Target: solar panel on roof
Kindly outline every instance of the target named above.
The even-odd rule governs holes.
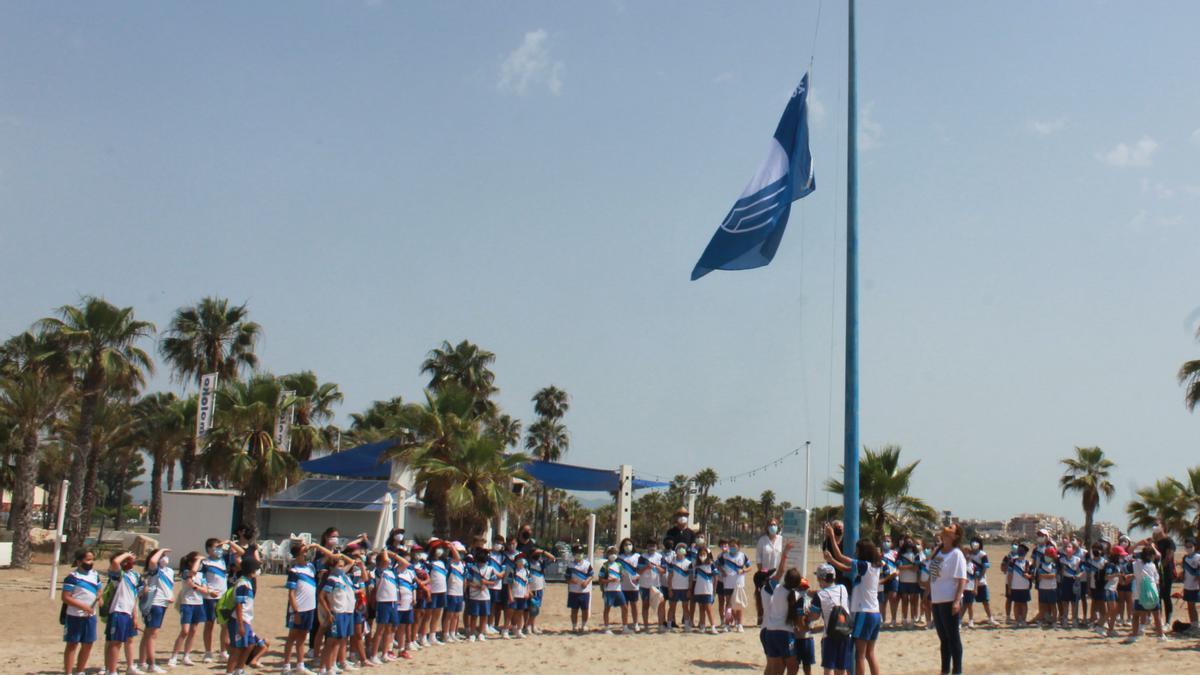
[[[317,478],[308,478],[280,492],[268,499],[265,505],[269,508],[296,508],[354,510],[378,510],[383,498],[388,492],[387,480],[340,480]]]

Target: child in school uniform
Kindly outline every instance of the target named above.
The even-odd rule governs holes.
[[[1121,581],[1117,586],[1118,598],[1118,626],[1131,626],[1134,614],[1133,600],[1134,596],[1133,588],[1134,564],[1133,554],[1134,550],[1129,536],[1122,535],[1119,539],[1119,544],[1126,553],[1120,562],[1121,572]]]
[[[918,566],[918,584],[921,592],[920,609],[925,629],[934,629],[932,614],[931,593],[931,584],[932,580],[929,567],[931,556],[931,550],[923,545],[922,540],[918,539],[917,543],[921,550]]]
[[[970,553],[967,558],[975,564],[976,573],[975,596],[975,601],[982,606],[985,612],[987,624],[994,627],[998,625],[993,616],[990,604],[990,595],[987,580],[987,571],[990,567],[990,562],[987,554],[983,547],[982,539],[975,537],[970,543]]]
[[[203,555],[194,551],[188,553],[181,562],[179,603],[180,631],[174,642],[171,656],[167,663],[168,667],[175,667],[181,663],[187,666],[195,665],[190,656],[193,642],[196,636],[197,629],[205,620],[204,599],[210,596],[208,589],[204,584],[204,577],[200,570]]]
[[[965,560],[966,572],[966,579],[962,599],[962,608],[959,615],[959,624],[970,628],[974,628],[973,615],[973,606],[976,600],[976,595],[978,568],[970,557],[970,548],[964,545],[960,548]]]
[[[639,582],[638,571],[638,563],[640,559],[640,554],[634,550],[631,538],[625,538],[619,544],[617,560],[621,567],[621,591],[625,599],[625,607],[622,611],[624,632],[639,632],[638,615],[638,605],[639,597],[638,586]]]
[[[654,540],[650,540],[645,545],[639,557],[637,570],[638,578],[638,590],[642,611],[642,625],[645,630],[649,630],[650,626],[657,625],[660,633],[665,619],[665,598],[659,589],[664,584],[663,571],[663,556]],[[656,605],[657,618],[653,623],[650,617],[652,605]]]
[[[311,671],[304,664],[304,642],[315,621],[317,598],[317,582],[315,566],[307,560],[306,553],[309,549],[302,541],[293,541],[290,548],[291,562],[287,572],[285,587],[288,593],[288,599],[285,617],[285,626],[288,630],[284,648],[284,673],[292,672],[298,675],[310,675]]]
[[[801,574],[795,569],[785,570],[785,565],[779,564],[772,577],[766,580],[759,592],[764,612],[759,637],[767,662],[764,672],[774,674],[797,671],[796,632],[803,609]],[[785,546],[785,551],[790,549],[790,543]]]
[[[903,627],[908,628],[915,627],[918,615],[921,590],[919,583],[919,573],[920,553],[912,539],[906,537],[902,542],[897,562],[899,574],[898,580],[899,586],[898,590],[901,600],[903,619]]]
[[[509,625],[503,635],[505,639],[515,638],[519,639],[525,637],[524,629],[528,611],[530,578],[526,558],[522,553],[514,557],[514,566],[508,590]]]
[[[1028,552],[1026,544],[1020,544],[1016,552],[1009,558],[1008,567],[1008,576],[1009,598],[1012,602],[1014,619],[1018,628],[1025,628],[1028,610],[1028,604],[1031,598],[1031,588],[1033,576],[1031,562],[1025,557]]]
[[[704,633],[707,627],[708,632],[714,635],[718,633],[713,614],[715,582],[720,573],[707,548],[698,549],[696,560],[693,566],[692,601],[697,607],[698,621],[693,628],[693,632]]]
[[[367,589],[374,582],[366,566],[365,555],[368,546],[364,544],[347,547],[347,553],[352,561],[347,570],[355,595],[355,606],[353,614],[353,632],[347,644],[347,652],[356,655],[360,664],[364,664],[367,660],[365,636],[366,632],[367,598]],[[348,653],[342,660],[343,665],[349,658]]]
[[[603,631],[607,634],[612,634],[610,618],[612,608],[616,607],[620,609],[623,627],[628,621],[628,609],[622,589],[622,578],[624,574],[622,566],[618,560],[617,551],[615,547],[610,546],[606,551],[606,559],[600,568],[598,578],[602,585],[604,598],[603,625]],[[624,631],[631,632],[626,626]]]
[[[225,670],[227,674],[244,675],[244,667],[255,655],[257,651],[266,649],[266,641],[255,634],[253,630],[255,591],[253,580],[257,576],[260,564],[254,557],[244,556],[238,566],[238,575],[234,587],[234,597],[235,603],[232,615],[227,623],[229,652]]]
[[[678,604],[684,603],[686,612],[686,604],[689,598],[689,592],[691,585],[691,569],[692,561],[688,557],[688,547],[684,544],[677,544],[673,558],[668,565],[668,586],[670,590],[670,602],[668,612],[669,620],[672,626],[680,626],[676,621],[676,608]]]
[[[487,557],[486,562],[495,572],[488,584],[490,595],[490,618],[485,627],[485,632],[489,634],[495,634],[499,632],[499,627],[503,625],[503,613],[505,609],[506,599],[505,586],[509,572],[508,557],[506,553],[506,542],[503,536],[496,536],[492,551]]]
[[[100,595],[101,586],[99,573],[94,569],[95,554],[89,549],[80,549],[74,556],[75,569],[64,579],[62,592],[64,636],[64,673],[71,675],[84,673],[97,635],[96,608]]]
[[[492,593],[491,585],[498,577],[497,569],[492,563],[491,555],[480,540],[477,545],[474,555],[466,562],[468,595],[466,606],[466,628],[471,642],[486,640],[486,631]]]
[[[1186,603],[1189,620],[1191,627],[1187,632],[1192,635],[1200,634],[1200,621],[1198,617],[1197,605],[1200,604],[1200,553],[1197,549],[1197,540],[1193,538],[1185,539],[1184,554],[1182,559],[1183,579],[1183,588],[1182,599]]]
[[[375,554],[375,584],[374,589],[375,611],[375,629],[371,639],[371,663],[378,666],[396,660],[392,647],[399,624],[399,614],[398,607],[399,587],[398,572],[408,566],[407,562],[393,551],[385,549]]]
[[[855,556],[852,560],[841,552],[832,525],[825,525],[825,540],[831,545],[825,553],[826,558],[835,568],[847,573],[852,580],[852,588],[850,598],[850,610],[853,621],[852,639],[855,645],[856,673],[865,673],[869,663],[871,673],[879,673],[879,667],[874,653],[881,623],[878,599],[879,580],[883,565],[879,551],[870,540],[860,539],[856,545]]]
[[[721,596],[724,600],[719,610],[722,627],[727,631],[743,632],[743,615],[744,607],[736,601],[739,593],[745,594],[745,576],[752,566],[747,556],[740,548],[740,541],[735,538],[728,541],[728,550],[723,553],[717,562],[722,581]],[[727,625],[724,620],[727,607],[731,615],[731,622]]]
[[[1035,574],[1037,579],[1038,599],[1038,613],[1035,621],[1044,628],[1051,628],[1055,627],[1058,598],[1058,550],[1052,546],[1043,547],[1036,563]]]
[[[150,552],[144,563],[142,601],[142,616],[144,629],[139,646],[139,656],[142,670],[152,673],[163,673],[168,672],[155,663],[155,644],[157,635],[161,628],[168,608],[174,601],[174,572],[169,565],[168,549],[158,549]]]
[[[237,544],[229,540],[223,540],[216,538],[208,538],[205,543],[206,556],[201,564],[201,570],[204,575],[204,584],[209,590],[209,597],[204,599],[203,605],[205,609],[205,624],[203,634],[205,652],[202,663],[212,663],[214,659],[213,644],[214,627],[216,623],[216,603],[228,588],[229,580],[229,558],[244,551]],[[225,630],[217,631],[218,646],[227,659],[227,634]]]
[[[537,619],[540,614],[545,588],[545,564],[557,560],[554,556],[542,549],[534,549],[527,561],[527,567],[530,576],[529,583],[529,606],[526,615],[526,634],[542,634],[542,630],[536,625]]]
[[[816,574],[820,590],[814,595],[808,610],[810,620],[819,616],[824,627],[828,628],[831,614],[835,607],[841,607],[844,611],[848,611],[850,599],[845,587],[836,583],[836,571],[832,565],[827,563],[817,567]],[[821,651],[820,664],[826,675],[846,675],[854,657],[854,645],[852,639],[830,634],[827,629],[821,640]]]
[[[326,628],[326,633],[321,656],[322,675],[329,675],[333,673],[339,658],[343,658],[348,641],[354,632],[355,591],[347,570],[354,562],[348,556],[340,555],[331,562],[319,595],[319,603],[328,622],[322,621]]]
[[[105,665],[107,673],[116,673],[120,653],[123,647],[129,672],[135,675],[142,673],[133,656],[132,640],[137,634],[137,599],[141,576],[134,569],[134,556],[131,552],[115,553],[110,559],[110,564],[108,573],[109,583],[115,584],[105,631],[106,644],[105,651]]]
[[[1082,571],[1082,557],[1077,549],[1068,542],[1059,558],[1058,567],[1059,571],[1058,598],[1058,616],[1060,628],[1067,629],[1072,627],[1072,623],[1080,625],[1079,606],[1079,597],[1077,591],[1078,582]]]
[[[1122,561],[1125,555],[1125,550],[1120,545],[1111,547],[1107,558],[1099,563],[1103,565],[1102,571],[1097,574],[1103,585],[1103,604],[1106,610],[1107,631],[1103,621],[1097,625],[1096,631],[1100,636],[1114,638],[1120,636],[1115,627],[1119,610],[1118,588],[1122,580]]]
[[[892,538],[886,535],[881,541],[881,553],[884,566],[880,581],[880,598],[881,622],[887,622],[887,617],[891,618],[890,625],[893,629],[897,627],[897,612],[899,605],[899,580],[898,551],[892,545]]]
[[[587,558],[586,549],[577,545],[573,550],[573,561],[569,564],[566,572],[568,589],[567,598],[567,606],[570,611],[571,627],[572,632],[581,633],[586,632],[590,609],[590,604],[593,576],[593,569],[591,563]]]
[[[457,541],[453,541],[449,549],[449,559],[447,563],[447,587],[446,604],[443,614],[443,625],[442,629],[444,637],[452,642],[460,642],[459,626],[465,606],[464,600],[466,567],[463,557],[465,546]]]

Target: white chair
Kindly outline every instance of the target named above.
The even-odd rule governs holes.
[[[269,540],[263,540],[258,542],[258,550],[261,563],[261,567],[264,573],[271,573],[270,562],[274,547],[274,543]]]
[[[271,558],[272,565],[277,569],[280,574],[286,571],[291,548],[291,541],[284,539],[274,546]]]

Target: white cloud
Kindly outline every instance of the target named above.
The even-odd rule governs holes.
[[[1160,146],[1155,140],[1148,136],[1144,136],[1134,144],[1119,143],[1109,151],[1096,154],[1097,158],[1111,166],[1118,167],[1146,167],[1151,165],[1152,155]]]
[[[819,125],[823,122],[826,112],[826,108],[822,100],[818,95],[817,89],[813,88],[809,93],[807,102],[809,119],[815,125]]]
[[[547,42],[549,35],[544,29],[538,29],[526,33],[520,45],[507,56],[501,64],[497,88],[503,91],[524,95],[532,87],[545,86],[548,91],[555,95],[560,94],[565,66],[563,62],[552,59]]]
[[[1035,134],[1043,137],[1052,135],[1065,128],[1067,121],[1067,117],[1063,116],[1052,120],[1033,120],[1029,122],[1029,129]]]
[[[860,150],[865,151],[874,149],[880,146],[883,130],[882,126],[872,118],[873,102],[862,108],[858,122],[859,127],[858,136],[858,146]]]
[[[716,84],[720,84],[725,83],[731,81],[735,79],[735,75],[731,72],[726,71],[721,73],[714,77],[713,82]]]
[[[1160,182],[1151,182],[1148,178],[1141,178],[1141,193],[1144,195],[1153,195],[1158,198],[1163,199],[1172,197],[1175,193],[1173,189]]]

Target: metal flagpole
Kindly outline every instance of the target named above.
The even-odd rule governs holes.
[[[809,572],[808,561],[808,553],[810,534],[811,512],[811,505],[810,501],[811,493],[811,470],[810,455],[811,443],[806,441],[805,446],[806,468],[805,474],[806,478],[804,513],[804,520],[801,562],[801,574],[806,576]]]
[[[858,236],[857,189],[857,103],[855,27],[855,0],[848,0],[849,11],[848,20],[847,174],[847,200],[846,223],[847,232],[845,363],[844,436],[844,476],[843,480],[844,534],[843,547],[851,556],[859,536],[859,482],[858,315],[858,263],[857,258]]]

